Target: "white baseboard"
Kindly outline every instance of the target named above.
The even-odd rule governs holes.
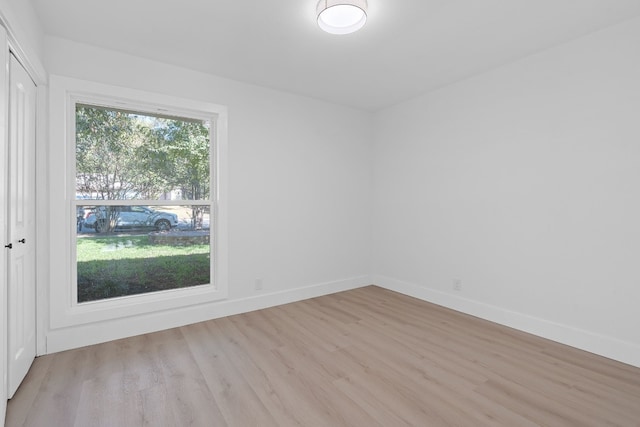
[[[372,284],[445,307],[564,344],[635,366],[640,368],[640,345],[624,341],[565,325],[439,291],[422,286],[379,275],[371,277],[365,275],[357,277],[281,291],[261,294],[241,299],[229,300],[187,307],[182,309],[159,312],[132,318],[127,318],[48,331],[46,342],[47,353],[52,353],[176,327],[222,317],[243,313],[357,288]]]
[[[374,275],[371,280],[377,286],[423,300],[467,314],[471,315],[554,341],[625,363],[633,366],[640,367],[640,345],[616,339],[566,325],[553,322],[477,301],[464,298],[418,285],[383,276]]]
[[[133,336],[149,333],[199,322],[271,307],[366,286],[371,284],[370,276],[364,275],[357,277],[270,293],[261,293],[250,297],[232,300],[226,300],[186,307],[181,309],[162,311],[139,316],[105,321],[52,330],[48,332],[46,339],[46,350],[48,354]]]

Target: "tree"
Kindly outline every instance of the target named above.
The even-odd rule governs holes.
[[[158,126],[154,127],[157,136],[155,145],[149,149],[150,154],[149,159],[160,170],[165,170],[169,186],[180,190],[183,199],[196,200],[201,200],[209,198],[210,190],[210,146],[209,127],[200,122],[165,119],[158,119]],[[192,206],[192,227],[199,228],[202,224],[203,206]]]
[[[168,183],[161,175],[150,173],[145,153],[145,149],[155,137],[148,125],[136,115],[122,111],[91,106],[78,106],[76,110],[76,184],[77,192],[97,199],[110,200],[154,198],[161,192],[166,190]]]
[[[119,110],[79,104],[76,109],[76,191],[92,199],[113,200],[145,199],[156,200],[164,193],[179,189],[183,199],[200,200],[208,198],[210,193],[209,148],[209,129],[203,122],[147,116]],[[102,224],[106,232],[110,231],[117,220],[117,208],[106,209],[107,214]],[[203,207],[193,206],[192,211],[192,221],[194,228],[202,223]]]

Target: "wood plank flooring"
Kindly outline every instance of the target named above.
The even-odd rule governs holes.
[[[6,426],[361,426],[640,426],[640,369],[623,364],[372,286],[286,305],[41,357],[37,359],[20,389],[8,405]]]

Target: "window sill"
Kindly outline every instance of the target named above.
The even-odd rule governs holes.
[[[197,305],[222,300],[227,298],[226,292],[216,289],[211,285],[203,285],[187,288],[167,290],[158,292],[127,296],[96,301],[74,304],[63,312],[53,312],[50,321],[53,329],[73,326],[146,314]]]

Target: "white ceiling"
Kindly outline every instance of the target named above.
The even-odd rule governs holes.
[[[382,108],[608,26],[640,15],[640,0],[369,0],[369,19],[362,31],[349,35],[339,36],[323,33],[315,23],[316,0],[125,0],[94,1],[88,0],[31,0],[44,27],[45,33],[246,82],[369,110]]]

